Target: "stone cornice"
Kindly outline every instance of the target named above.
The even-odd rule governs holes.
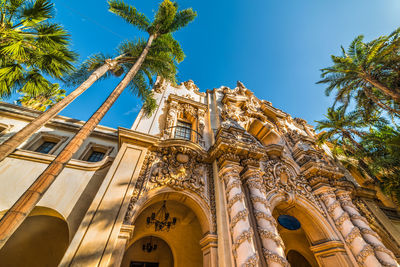
[[[8,103],[2,102],[0,100],[0,116],[10,117],[16,119],[30,122],[31,121],[42,113],[42,112]],[[58,115],[45,125],[48,127],[53,127],[58,129],[62,129],[68,131],[75,132],[81,128],[86,121],[82,121],[63,116]],[[113,140],[117,140],[117,130],[113,128],[99,125],[96,128],[90,136],[105,138]]]
[[[345,253],[346,251],[344,247],[344,245],[341,241],[331,240],[333,241],[329,241],[315,245],[310,247],[310,250],[314,252],[316,257],[317,256],[328,254],[331,254],[336,252],[340,252]]]
[[[308,179],[310,179],[319,176],[334,179],[338,179],[344,176],[344,174],[340,171],[338,167],[333,167],[328,165],[321,162],[315,162],[309,161],[302,166],[300,170],[302,174],[303,175]]]
[[[152,150],[157,148],[178,147],[184,147],[192,150],[196,152],[206,161],[208,160],[208,155],[206,150],[198,144],[190,141],[179,139],[172,139],[162,140],[158,137],[140,132],[120,127],[118,128],[119,144],[120,148],[123,143],[128,143],[141,146],[146,147]]]
[[[355,190],[355,195],[359,197],[372,199],[376,199],[377,196],[376,195],[377,191],[373,189],[361,187],[357,187]]]
[[[168,102],[170,102],[174,100],[180,103],[190,104],[191,105],[203,110],[207,111],[208,108],[206,104],[201,103],[197,101],[196,101],[183,97],[174,94],[170,94],[168,98]]]
[[[237,139],[233,139],[226,135],[232,130],[233,130],[240,134],[245,134],[245,131],[241,129],[231,127],[227,128],[221,127],[218,131],[216,135],[216,140],[215,144],[211,147],[209,151],[211,160],[214,160],[223,156],[225,157],[229,154],[233,154],[237,157],[237,161],[239,161],[241,157],[248,158],[252,158],[258,160],[265,156],[265,148],[255,143],[250,143]]]
[[[211,247],[218,247],[218,236],[214,234],[211,234],[209,233],[200,240],[200,245],[203,251]]]
[[[14,158],[34,162],[49,164],[55,159],[56,155],[44,154],[32,151],[18,149],[8,156],[10,158]],[[98,162],[91,162],[83,161],[75,159],[71,159],[66,166],[66,168],[76,169],[80,170],[89,171],[96,171],[110,165],[114,158],[107,156],[102,160]]]
[[[118,130],[118,139],[119,147],[121,147],[123,143],[129,143],[142,146],[147,147],[157,144],[160,140],[161,139],[152,135],[151,135],[136,131],[125,128],[119,127]]]

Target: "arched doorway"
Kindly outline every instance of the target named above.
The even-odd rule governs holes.
[[[339,237],[327,219],[323,210],[301,195],[290,196],[279,193],[271,193],[268,198],[271,204],[271,208],[275,219],[282,215],[288,215],[293,217],[299,222],[300,226],[298,229],[289,229],[285,227],[278,221],[277,225],[278,231],[282,239],[285,246],[286,257],[290,251],[295,251],[303,257],[312,267],[317,266],[353,266],[357,263],[351,258],[351,253]],[[295,257],[293,253],[291,257]]]
[[[287,254],[287,259],[291,267],[311,267],[311,265],[304,256],[295,250],[290,250]]]
[[[315,257],[313,253],[310,248],[312,244],[309,239],[305,233],[304,228],[302,224],[297,217],[297,211],[291,211],[289,216],[288,210],[281,209],[279,205],[278,207],[274,209],[273,215],[277,220],[278,224],[277,225],[278,231],[285,245],[285,252],[288,260],[292,267],[315,267],[319,266]]]
[[[25,220],[0,251],[0,267],[20,267],[31,266],[35,267],[52,266],[57,266],[64,254],[69,244],[69,232],[67,223],[60,214],[53,210],[41,207],[37,207],[32,212],[30,216]]]
[[[153,236],[163,240],[169,247],[172,251],[174,266],[186,266],[189,262],[191,267],[198,267],[203,266],[203,253],[200,245],[200,241],[204,235],[203,229],[207,222],[201,222],[192,207],[186,204],[191,203],[192,200],[180,193],[167,193],[154,196],[147,201],[135,219],[134,224],[134,231],[133,236],[124,255],[121,266],[128,267],[127,262],[136,261],[132,253],[131,247],[138,241],[145,237]],[[170,218],[176,218],[176,224],[168,231],[162,231],[156,230],[153,224],[148,224],[148,217],[152,217],[152,213],[157,213],[165,202]],[[168,267],[160,263],[159,267]]]
[[[122,262],[121,267],[174,267],[174,262],[172,252],[168,244],[163,240],[157,237],[149,236],[140,239],[133,243],[127,250],[124,258]]]

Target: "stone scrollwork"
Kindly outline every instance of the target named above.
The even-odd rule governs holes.
[[[252,255],[254,256],[249,257],[246,261],[244,265],[244,267],[254,267],[258,266],[259,260],[259,258],[257,254]]]
[[[173,188],[176,190],[190,190],[197,193],[204,198],[208,199],[206,187],[206,179],[209,173],[208,166],[207,164],[201,163],[201,156],[196,152],[190,149],[182,147],[169,147],[159,149],[156,154],[156,160],[152,166],[149,176],[150,188],[151,189],[162,186],[168,186]]]
[[[238,248],[242,243],[244,243],[246,241],[252,242],[252,240],[254,233],[252,229],[250,228],[249,230],[245,231],[242,232],[236,239],[233,244],[233,247],[236,252]]]
[[[294,170],[281,160],[274,159],[266,162],[262,164],[263,170],[264,171],[263,180],[265,186],[268,191],[277,191],[286,194],[290,193],[294,195],[300,195],[309,200],[317,207],[322,214],[325,214],[319,202],[312,192],[312,189],[304,177],[296,174]]]
[[[357,262],[362,266],[363,266],[365,261],[368,256],[373,255],[374,255],[374,251],[370,244],[366,244],[364,247],[356,257]]]
[[[226,87],[220,88],[225,96],[223,100],[223,106],[221,110],[221,117],[224,122],[228,123],[228,122],[236,124],[245,129],[249,127],[254,120],[258,120],[263,123],[265,123],[274,127],[272,122],[269,117],[263,110],[263,108],[266,104],[257,98],[239,81],[236,88],[232,90]],[[278,112],[277,109],[273,111]]]
[[[290,265],[287,260],[283,257],[267,249],[264,249],[263,252],[264,255],[268,262],[269,261],[275,262],[285,267],[290,267]]]

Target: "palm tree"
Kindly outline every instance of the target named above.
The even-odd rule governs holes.
[[[44,75],[57,79],[61,79],[66,74],[70,73],[74,68],[72,64],[78,56],[68,48],[69,42],[69,34],[59,25],[48,21],[53,17],[54,7],[50,1],[44,0],[14,0],[12,1],[0,1],[0,97],[5,98],[17,91],[33,97],[52,90],[52,84]]]
[[[322,79],[317,83],[323,83],[327,84],[326,93],[328,95],[336,88],[335,104],[337,100],[347,105],[350,99],[360,91],[364,91],[364,94],[374,103],[390,113],[393,112],[399,114],[398,106],[400,102],[400,28],[388,36],[383,36],[367,43],[363,42],[363,36],[361,35],[354,39],[346,52],[342,46],[342,56],[332,56],[333,66],[322,69]],[[392,104],[384,105],[380,102],[394,102],[397,103],[396,109],[390,108]],[[382,101],[376,96],[382,95],[384,100]],[[379,94],[374,94],[373,91],[379,91]]]
[[[62,151],[36,180],[30,187],[7,212],[0,221],[0,249],[33,209],[43,195],[61,172],[73,155],[98,124],[125,88],[130,85],[134,81],[143,86],[145,82],[140,78],[136,77],[146,59],[152,45],[158,38],[166,37],[172,47],[172,38],[170,34],[184,27],[194,19],[197,14],[191,9],[187,9],[179,11],[176,3],[173,3],[169,0],[165,0],[161,3],[152,24],[147,17],[137,11],[135,7],[128,5],[121,1],[109,0],[110,11],[122,17],[124,20],[149,34],[147,41],[136,61],[122,80],[99,108],[83,126]],[[153,58],[156,62],[165,60],[167,61],[176,60],[172,53],[154,53],[162,59]],[[139,87],[137,91],[138,95],[143,95],[147,99],[151,99],[151,94],[147,90],[143,91],[143,87]],[[151,72],[143,70],[146,74]]]
[[[117,51],[117,56],[106,56],[102,54],[97,54],[90,57],[82,63],[79,69],[71,74],[65,79],[68,85],[79,85],[75,90],[41,114],[10,138],[0,145],[0,161],[2,161],[27,139],[53,118],[98,80],[112,75],[119,76],[130,69],[130,64],[138,59],[146,43],[142,40],[137,43],[128,41],[121,44]],[[172,81],[176,78],[168,73],[174,73],[174,64],[169,64],[164,60],[159,60],[160,57],[164,57],[172,56],[179,62],[183,60],[184,55],[178,42],[172,38],[171,34],[163,34],[153,42],[150,58],[149,56],[143,63],[145,67],[149,65],[159,65],[157,73]],[[151,97],[144,97],[144,108],[149,111],[154,104]],[[132,88],[144,88],[136,85],[141,80],[137,77],[136,84]],[[151,81],[151,72],[146,75]]]
[[[349,143],[356,149],[362,149],[360,143],[356,141],[355,137],[361,137],[366,133],[357,129],[365,127],[365,123],[361,120],[358,112],[352,112],[348,114],[345,114],[345,107],[341,106],[335,110],[334,108],[328,108],[328,112],[326,116],[327,120],[316,121],[318,124],[316,128],[318,130],[328,130],[323,132],[319,135],[318,142],[320,143],[326,141],[332,141],[337,139],[345,142],[341,143]]]
[[[326,116],[327,120],[315,121],[318,123],[316,127],[317,130],[327,130],[319,134],[317,143],[321,144],[327,141],[330,145],[334,156],[344,156],[344,159],[349,163],[351,162],[347,160],[352,158],[356,160],[358,164],[356,167],[362,172],[367,173],[374,181],[379,182],[379,181],[371,171],[364,159],[363,155],[366,151],[363,145],[358,140],[363,138],[368,134],[363,130],[371,123],[381,123],[385,121],[379,117],[371,117],[369,122],[366,122],[358,110],[346,114],[346,107],[341,105],[338,109],[328,108],[328,112]]]
[[[26,94],[17,100],[17,103],[25,107],[31,108],[40,111],[44,111],[49,107],[53,106],[56,103],[62,100],[65,96],[65,90],[61,89],[60,89],[58,84],[53,84],[51,90],[39,95],[35,97],[32,97]]]
[[[8,156],[20,145],[43,126],[47,123],[84,92],[98,80],[111,75],[119,76],[129,68],[129,64],[136,61],[140,53],[143,46],[143,41],[140,41],[141,45],[135,44],[128,42],[123,43],[117,51],[118,55],[114,57],[111,56],[107,57],[102,54],[97,54],[90,57],[84,62],[83,62],[78,70],[67,76],[66,80],[66,84],[71,85],[79,85],[75,90],[41,114],[23,128],[0,145],[0,162]],[[171,52],[178,61],[183,60],[184,55],[178,43],[169,35],[164,35],[163,37],[156,40],[156,46],[152,48],[154,52],[167,54]],[[164,64],[164,76],[174,65],[167,67],[164,60],[159,64]],[[146,98],[145,107],[151,107],[151,98]],[[156,64],[150,57],[144,64]],[[168,77],[172,80],[175,77]],[[157,58],[154,54],[152,58]],[[49,94],[46,91],[44,95]],[[124,65],[125,69],[121,66]],[[133,88],[138,88],[134,86]],[[38,96],[43,95],[43,93]]]

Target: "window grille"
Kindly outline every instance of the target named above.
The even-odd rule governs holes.
[[[96,151],[92,151],[87,161],[90,162],[97,162],[102,160],[105,154],[106,153]]]
[[[179,138],[187,140],[191,140],[191,136],[192,128],[191,130],[192,125],[189,123],[181,121],[177,121],[177,125],[175,131],[175,138]]]
[[[46,141],[42,143],[35,151],[40,153],[47,154],[48,154],[57,143],[48,141]]]

